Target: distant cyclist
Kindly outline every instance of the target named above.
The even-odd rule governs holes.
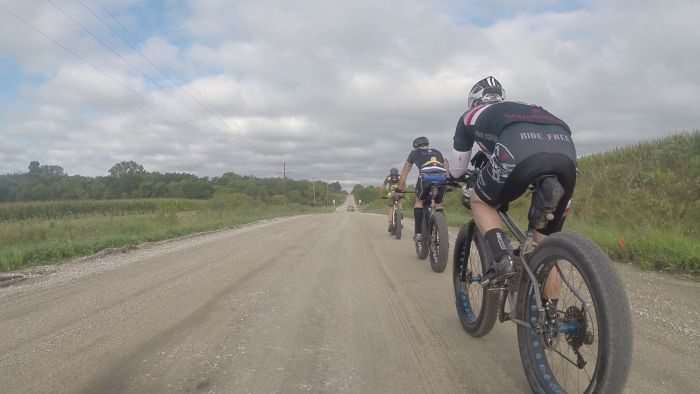
[[[399,172],[397,168],[391,168],[388,176],[384,179],[382,194],[385,195],[388,200],[387,206],[388,226],[388,232],[392,232],[393,204],[394,192],[398,190],[399,186],[400,177]]]
[[[543,175],[555,175],[565,190],[554,213],[555,217],[539,235],[538,239],[554,232],[560,231],[563,225],[565,208],[573,192],[576,180],[576,153],[569,126],[564,122],[541,107],[517,102],[505,101],[505,91],[499,81],[490,76],[477,82],[469,93],[467,111],[459,117],[454,136],[455,156],[451,163],[450,173],[455,178],[462,177],[475,162],[480,162],[478,176],[470,201],[473,218],[486,240],[496,263],[487,271],[487,275],[495,279],[508,274],[513,271],[513,257],[510,241],[504,231],[497,209],[521,196],[531,184]],[[553,283],[548,279],[547,287],[555,288],[559,282]],[[544,194],[553,194],[555,190],[544,190]],[[531,209],[539,209],[536,201]]]
[[[447,172],[447,166],[442,153],[436,149],[430,147],[428,137],[418,137],[412,143],[413,149],[410,153],[402,169],[400,177],[400,190],[405,190],[407,178],[414,164],[418,168],[419,174],[416,186],[416,198],[414,208],[415,233],[414,239],[418,241],[422,241],[423,203],[424,194],[430,190],[426,187],[423,187],[421,174],[428,172]],[[438,199],[435,200],[436,204],[441,204],[443,193],[438,193]]]

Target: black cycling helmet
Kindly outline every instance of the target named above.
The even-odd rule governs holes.
[[[414,148],[424,147],[429,145],[429,141],[427,137],[422,136],[415,139],[414,140],[412,144],[413,148],[416,149]]]
[[[475,84],[469,92],[468,97],[468,108],[470,109],[481,104],[503,101],[505,98],[505,90],[497,79],[492,76],[488,76]]]
[[[390,171],[390,176],[398,176],[399,174],[399,170],[396,168],[391,168]]]

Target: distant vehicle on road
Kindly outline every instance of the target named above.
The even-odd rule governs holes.
[[[354,206],[350,205],[347,206],[347,211],[350,212],[354,211]]]

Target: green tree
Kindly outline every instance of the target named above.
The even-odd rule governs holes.
[[[59,177],[64,176],[66,175],[63,168],[61,166],[53,165],[42,165],[40,168],[40,173],[42,176],[53,177]]]
[[[29,173],[31,175],[39,175],[40,171],[40,163],[37,161],[31,161],[28,167]]]
[[[336,182],[329,184],[328,187],[329,192],[334,193],[342,193],[342,187],[340,183],[336,181]]]
[[[124,161],[117,163],[109,169],[109,174],[113,177],[118,178],[126,176],[136,176],[145,175],[146,172],[143,166],[133,161]]]
[[[198,180],[195,179],[191,180],[186,180],[182,181],[182,193],[185,198],[201,199],[205,199],[210,197],[213,195],[214,189],[206,180]]]

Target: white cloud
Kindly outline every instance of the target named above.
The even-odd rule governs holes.
[[[596,2],[584,8],[561,12],[545,11],[562,5],[554,1],[481,3],[468,5],[448,0],[429,3],[410,0],[385,5],[367,0],[344,4],[315,0],[291,3],[269,0],[201,0],[188,2],[189,15],[176,23],[186,31],[186,40],[174,41],[163,35],[153,35],[138,48],[173,80],[164,81],[139,54],[119,45],[123,58],[107,52],[51,7],[18,6],[16,11],[87,58],[93,69],[25,28],[8,15],[0,17],[0,51],[14,58],[25,70],[42,75],[47,82],[23,87],[18,111],[2,115],[8,121],[1,126],[3,170],[23,169],[31,159],[62,164],[70,173],[101,174],[117,160],[134,159],[154,170],[180,170],[215,176],[228,169],[247,174],[277,175],[285,159],[293,176],[378,182],[390,166],[399,166],[407,155],[412,138],[427,134],[438,148],[448,151],[457,118],[465,107],[466,92],[475,81],[491,73],[504,83],[511,98],[541,104],[570,123],[580,152],[590,152],[699,126],[696,101],[700,91],[700,53],[696,48],[700,33],[695,24],[700,5],[692,0],[640,5],[626,1]],[[97,32],[109,38],[109,31],[73,2],[64,7]],[[115,0],[101,4],[126,10],[127,6]]]

